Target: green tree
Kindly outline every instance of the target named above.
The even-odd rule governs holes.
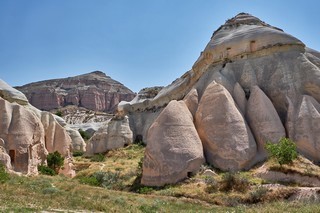
[[[293,141],[288,138],[281,138],[278,143],[274,144],[270,142],[267,142],[266,145],[266,149],[270,155],[271,157],[276,159],[280,165],[293,163],[292,162],[293,160],[297,158],[298,154],[296,149],[296,145]]]
[[[56,172],[58,173],[59,170],[62,165],[63,165],[64,161],[64,157],[62,157],[60,153],[56,151],[53,153],[49,153],[47,157],[47,159],[48,167],[52,169]]]

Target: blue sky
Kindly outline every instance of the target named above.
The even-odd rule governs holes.
[[[96,70],[101,70],[114,79],[119,81],[136,92],[145,87],[154,86],[166,86],[190,69],[209,40],[213,32],[228,19],[241,12],[247,12],[274,26],[281,28],[288,33],[302,40],[307,46],[320,51],[320,1],[315,0],[221,0],[76,0],[0,0],[0,77],[12,86],[16,86],[41,80],[74,76]]]

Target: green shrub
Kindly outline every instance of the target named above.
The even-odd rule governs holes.
[[[277,144],[272,144],[274,143],[268,142],[266,144],[266,149],[272,158],[275,158],[280,165],[293,163],[292,162],[293,160],[297,158],[298,154],[297,155],[296,145],[293,141],[288,138],[281,138]]]
[[[4,165],[0,163],[0,183],[4,183],[10,179],[10,177],[8,173],[6,171]]]
[[[62,111],[59,110],[54,114],[60,117],[64,116],[63,115]]]
[[[60,153],[56,151],[53,153],[49,153],[47,157],[47,161],[48,167],[52,169],[53,169],[57,174],[59,170],[64,163],[64,157],[62,157]]]
[[[39,173],[44,175],[48,175],[52,176],[58,174],[55,172],[56,171],[52,169],[45,165],[38,165],[38,169]]]
[[[73,153],[73,157],[83,156],[84,152],[82,151],[74,151]]]
[[[91,162],[101,162],[105,161],[105,155],[104,155],[100,153],[98,154],[96,154],[91,157]]]
[[[120,173],[118,172],[114,172],[106,171],[108,172],[100,171],[98,172],[96,172],[89,176],[81,177],[80,178],[79,182],[83,184],[87,184],[89,185],[103,187],[109,189],[120,189],[121,187],[122,182],[120,180]]]
[[[91,138],[89,133],[88,133],[85,131],[81,129],[78,130],[81,136],[84,140],[89,140]]]
[[[143,194],[150,194],[153,190],[153,188],[151,187],[143,186],[145,187],[141,187],[138,191],[138,193]]]
[[[228,192],[232,190],[240,192],[246,192],[248,189],[250,185],[249,181],[245,177],[241,177],[239,173],[236,173],[228,172],[222,175],[222,179],[219,183],[219,190],[221,191]]]
[[[250,195],[249,199],[250,203],[256,203],[261,202],[266,195],[268,191],[268,189],[262,186],[257,187],[255,190],[254,190],[250,192],[249,197]]]
[[[86,176],[82,177],[81,177],[79,181],[80,183],[89,185],[94,186],[99,186],[99,183],[97,179],[95,178],[97,177],[91,176],[88,177]]]
[[[207,193],[212,193],[217,191],[217,181],[213,178],[215,177],[209,176],[205,176],[205,179],[204,180],[206,184],[207,185],[205,190],[206,190]]]

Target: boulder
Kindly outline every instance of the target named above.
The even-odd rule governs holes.
[[[267,151],[266,153],[265,146],[266,142],[277,143],[281,138],[286,136],[285,129],[271,101],[258,86],[253,86],[250,90],[250,95],[247,106],[247,111],[246,115],[248,123],[251,128],[253,134],[257,143],[259,153],[258,154],[259,161],[265,160],[267,156]]]
[[[207,162],[220,169],[226,171],[235,171],[247,168],[252,164],[252,158],[256,155],[257,147],[249,127],[248,127],[244,118],[237,108],[230,94],[222,85],[212,82],[206,89],[199,103],[198,109],[196,113],[196,127],[203,144],[205,155]]]
[[[151,126],[148,132],[147,141],[148,141],[143,162],[143,173],[141,181],[142,185],[155,186],[161,186],[174,183],[186,178],[191,174],[197,172],[204,161],[203,150],[201,142],[193,123],[193,119],[192,115],[183,101],[171,101],[165,109],[160,114]]]
[[[90,139],[87,144],[86,156],[87,155],[92,155],[98,153],[103,153],[109,150],[114,149],[120,148],[130,144],[133,142],[133,135],[129,125],[129,120],[127,116],[124,117],[120,119],[113,119],[109,121],[106,125],[100,128]]]

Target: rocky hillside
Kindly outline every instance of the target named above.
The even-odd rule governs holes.
[[[74,105],[96,111],[102,111],[109,112],[114,110],[116,105],[122,100],[129,101],[133,99],[135,95],[132,91],[120,83],[114,80],[101,71],[95,71],[90,73],[68,78],[48,80],[32,83],[16,88],[25,94],[31,104],[42,110],[50,110],[55,109],[69,105]]]
[[[287,137],[296,142],[299,152],[314,162],[320,162],[320,66],[319,52],[307,48],[303,42],[280,29],[269,25],[257,18],[248,14],[241,13],[228,21],[212,34],[211,39],[190,71],[163,89],[153,98],[148,99],[136,97],[133,101],[120,103],[118,109],[120,115],[129,115],[131,127],[135,138],[142,138],[147,145],[143,166],[142,183],[146,185],[162,185],[176,182],[197,171],[202,163],[206,162],[217,168],[226,171],[234,171],[248,169],[257,163],[265,160],[267,156],[264,146],[267,141],[277,143],[281,137]]]

